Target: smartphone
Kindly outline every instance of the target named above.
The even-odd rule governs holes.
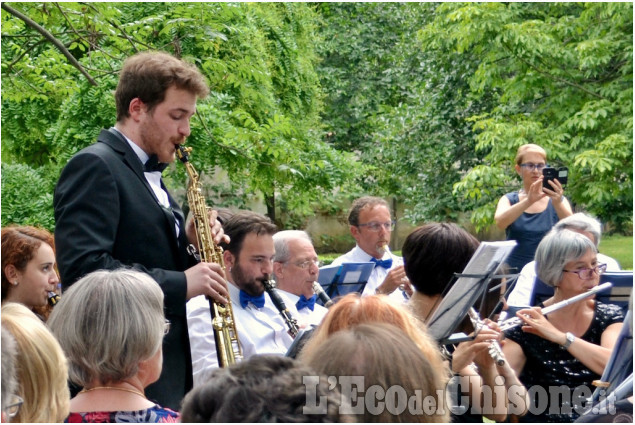
[[[567,184],[568,180],[568,167],[562,167],[557,169],[550,167],[545,167],[542,172],[544,177],[543,178],[543,187],[548,189],[553,190],[552,186],[548,183],[548,179],[549,180],[557,179],[563,186]]]

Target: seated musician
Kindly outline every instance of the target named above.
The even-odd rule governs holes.
[[[621,327],[624,316],[620,307],[605,304],[589,298],[552,312],[546,317],[542,315],[539,308],[529,308],[518,311],[517,316],[523,320],[523,326],[514,328],[506,332],[508,340],[503,349],[507,359],[527,388],[535,386],[544,389],[546,393],[538,391],[531,392],[534,398],[531,402],[531,406],[541,406],[540,410],[533,407],[522,420],[529,422],[572,422],[586,409],[581,405],[585,400],[584,394],[590,396],[593,390],[592,381],[600,377],[609,359]],[[538,247],[535,256],[537,274],[542,281],[555,288],[554,296],[538,307],[549,306],[583,293],[598,285],[599,275],[605,271],[605,265],[598,263],[596,246],[593,241],[577,232],[554,229],[543,238]],[[570,388],[563,395],[555,397],[554,390],[562,391],[562,385]],[[579,400],[574,394],[583,394]]]
[[[531,305],[530,302],[534,288],[536,276],[536,265],[534,260],[524,266],[519,275],[515,285],[508,298],[507,303],[511,306],[525,307]],[[597,249],[601,238],[601,225],[599,221],[584,213],[576,213],[559,221],[553,228],[557,230],[568,229],[583,234],[593,241]],[[607,264],[606,271],[617,271],[621,270],[619,263],[614,259],[599,252],[597,254],[598,263]]]
[[[407,237],[402,248],[406,275],[415,289],[409,304],[416,316],[424,322],[430,317],[442,299],[442,294],[447,285],[454,282],[453,274],[462,272],[479,245],[479,240],[453,223],[430,223],[414,229]],[[500,339],[501,333],[485,326],[478,334],[474,340],[447,347],[452,371],[455,376],[460,376],[458,391],[468,388],[469,401],[480,400],[484,391],[493,390],[502,385],[496,385],[497,377],[503,376],[505,388],[518,384],[518,396],[524,396],[524,391],[513,371],[506,362],[501,367],[496,364],[489,353],[490,341]],[[509,399],[505,397],[492,401],[466,405],[459,402],[459,392],[452,407],[453,422],[483,422],[483,416],[491,420],[502,421],[507,417]]]
[[[395,226],[388,203],[382,198],[371,196],[364,196],[355,200],[349,209],[348,220],[350,232],[356,242],[356,246],[344,255],[337,257],[332,263],[333,267],[344,263],[371,262],[376,263],[362,292],[362,296],[377,294],[389,295],[395,301],[405,303],[413,291],[404,271],[402,258],[391,253],[388,246]]]
[[[317,296],[314,292],[313,283],[317,281],[319,272],[319,261],[309,235],[305,231],[295,230],[285,230],[277,233],[273,236],[275,247],[275,252],[273,269],[275,279],[277,283],[276,287],[289,307],[294,306],[297,311],[300,328],[312,325],[319,325],[327,311],[326,308],[316,303]]]
[[[284,355],[294,340],[289,334],[287,325],[265,291],[263,281],[273,270],[274,244],[272,236],[277,229],[270,219],[260,214],[248,211],[234,213],[224,224],[224,231],[231,239],[230,244],[222,243],[226,274],[236,329],[245,359],[257,354],[271,354]],[[219,366],[211,318],[209,301],[203,296],[193,298],[187,304],[187,318],[192,357],[194,387],[203,383],[210,372]]]

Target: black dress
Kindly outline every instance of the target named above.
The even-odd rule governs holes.
[[[529,412],[519,420],[523,422],[573,422],[587,407],[587,399],[595,391],[591,381],[601,378],[559,345],[535,335],[523,332],[519,326],[506,332],[506,337],[520,345],[526,358],[526,362],[519,378],[528,390],[531,399]],[[601,343],[601,335],[610,324],[623,322],[624,316],[622,309],[614,304],[605,304],[596,301],[593,320],[581,339],[597,345]]]

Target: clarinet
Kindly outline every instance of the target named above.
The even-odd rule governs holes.
[[[323,289],[319,282],[313,282],[312,286],[315,293],[320,299],[326,308],[330,308],[334,303],[331,299],[326,293]]]
[[[275,281],[271,279],[269,275],[265,275],[263,281],[263,285],[266,291],[269,295],[276,308],[277,308],[285,322],[288,328],[288,332],[294,339],[299,332],[297,320],[292,317],[287,307],[275,288]]]

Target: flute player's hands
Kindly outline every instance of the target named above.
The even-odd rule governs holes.
[[[452,356],[452,371],[458,373],[473,362],[480,368],[490,368],[496,366],[489,353],[489,347],[492,341],[500,339],[500,333],[484,326],[474,340],[460,343],[456,348]]]
[[[523,321],[522,330],[525,332],[537,335],[547,340],[561,345],[566,342],[566,334],[555,327],[542,313],[540,307],[535,307],[518,311],[516,315]]]

